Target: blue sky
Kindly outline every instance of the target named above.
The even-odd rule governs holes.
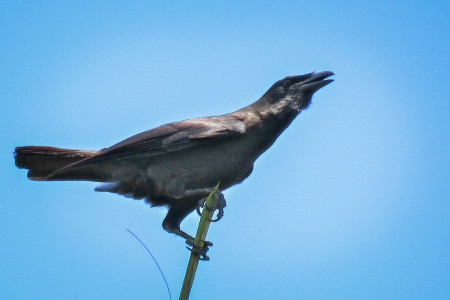
[[[133,2],[47,1],[5,1],[0,7],[0,126],[1,130],[0,177],[2,193],[0,204],[0,299],[169,299],[162,278],[147,253],[127,231],[128,227],[144,241],[163,268],[175,300],[178,296],[188,258],[183,240],[167,233],[160,227],[165,211],[113,194],[94,192],[95,182],[31,182],[24,171],[14,167],[12,151],[18,145],[50,145],[69,148],[102,149],[134,134],[171,121],[230,112],[257,100],[274,82],[288,75],[327,70],[335,72],[335,81],[315,94],[311,107],[301,114],[256,164],[253,174],[242,184],[224,192],[228,203],[223,220],[211,226],[208,237],[215,245],[209,252],[212,261],[199,265],[191,299],[450,299],[450,202],[449,115],[450,25],[448,1],[325,1],[307,2],[242,1],[238,4],[185,1],[174,3],[137,1]],[[199,218],[191,214],[181,227],[194,233]]]

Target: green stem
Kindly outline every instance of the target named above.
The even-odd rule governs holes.
[[[219,182],[216,187],[212,190],[207,199],[201,217],[197,231],[194,241],[194,247],[196,246],[202,248],[204,244],[209,226],[214,213],[214,211],[217,207],[217,202],[215,199],[214,194],[217,192],[220,182]],[[190,257],[188,264],[179,299],[182,300],[188,300],[190,293],[193,283],[199,260],[199,255],[195,253],[191,252]]]

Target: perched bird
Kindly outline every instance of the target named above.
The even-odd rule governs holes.
[[[168,212],[163,222],[163,228],[192,242],[192,237],[180,229],[180,223],[188,214],[192,212],[220,181],[220,189],[224,190],[242,181],[251,174],[255,160],[269,148],[300,112],[309,106],[313,93],[333,81],[327,78],[335,74],[326,71],[295,76],[289,76],[273,84],[261,98],[252,104],[234,112],[218,116],[195,118],[163,125],[136,135],[110,147],[98,151],[67,149],[44,146],[24,146],[15,148],[15,163],[17,167],[28,169],[28,177],[33,180],[55,181],[60,180],[79,180],[103,182],[96,190],[116,193],[137,199],[144,199],[153,206],[168,206]],[[226,203],[222,201],[222,208]]]

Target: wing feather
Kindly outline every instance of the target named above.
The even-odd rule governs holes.
[[[229,116],[197,118],[163,125],[136,135],[110,147],[102,150],[96,155],[72,165],[72,167],[85,165],[107,160],[136,156],[142,157],[143,156],[149,157],[161,155],[171,152],[180,151],[208,143],[220,141],[241,134],[245,132],[245,126],[243,120],[237,116],[229,115]]]

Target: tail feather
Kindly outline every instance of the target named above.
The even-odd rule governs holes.
[[[68,149],[45,146],[24,146],[22,147],[17,147],[14,152],[15,158],[15,163],[17,167],[30,170],[28,172],[28,177],[33,180],[48,180],[48,175],[62,168],[79,161],[92,156],[98,153],[98,151]],[[75,180],[84,178],[85,180],[89,180],[88,174],[73,174],[73,177],[61,178],[63,180]]]

